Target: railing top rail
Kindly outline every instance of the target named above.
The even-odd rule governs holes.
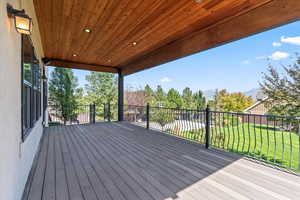
[[[94,104],[80,104],[68,105],[70,104],[62,105],[52,104],[48,104],[48,106],[89,106]]]
[[[263,117],[270,118],[284,119],[299,120],[300,122],[300,117],[292,116],[286,116],[268,115],[264,115],[247,113],[239,112],[234,112],[218,111],[210,110],[211,113],[213,113],[227,114],[244,116]],[[183,112],[205,112],[205,110],[188,109],[180,108],[176,108],[157,106],[150,106],[150,109],[156,109],[173,110]],[[64,106],[68,107],[75,106],[79,107],[84,106],[89,106],[94,104],[84,104],[66,105],[48,104],[48,106],[53,107],[57,107]],[[139,105],[125,104],[122,106],[126,107],[130,107],[145,108],[145,110],[147,106],[145,105]],[[109,104],[102,104],[104,105],[108,105]],[[114,105],[115,104],[111,104],[109,105]]]
[[[284,116],[268,115],[253,114],[249,113],[235,112],[216,111],[211,111],[209,112],[215,113],[228,114],[237,115],[252,116],[262,117],[273,118],[280,118],[291,119],[300,120],[300,118],[299,117],[291,116]]]
[[[209,112],[217,113],[232,114],[239,115],[252,116],[256,116],[272,118],[282,118],[291,119],[300,120],[300,115],[299,117],[293,116],[286,116],[268,115],[253,114],[249,113],[237,112],[217,111],[209,110],[211,111]],[[163,107],[157,106],[156,106],[150,106],[150,108],[164,109],[168,109],[184,111],[204,112],[206,111],[204,110],[186,109],[180,108]],[[138,105],[124,105],[124,106],[141,107],[145,107],[146,109],[146,106]]]
[[[184,111],[188,111],[201,112],[205,112],[205,110],[188,109],[178,108],[164,107],[156,106],[150,106],[150,108],[163,109],[177,110]],[[129,105],[125,104],[124,106],[140,107],[145,107],[146,109],[146,104],[145,106],[139,105]]]

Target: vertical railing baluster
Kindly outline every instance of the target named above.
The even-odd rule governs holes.
[[[237,134],[238,138],[236,139],[238,140],[237,143],[238,141],[237,148],[237,152],[239,152],[240,138],[239,124],[239,118],[237,114],[236,114],[237,128]]]
[[[219,111],[218,116],[218,120],[219,134],[219,139],[218,146],[220,149],[223,141],[223,138],[221,128],[221,114]]]
[[[247,121],[248,135],[248,142],[249,140],[247,152],[249,155],[251,144],[251,140],[250,125],[250,117],[248,113],[247,117]]]
[[[231,148],[229,146],[231,137],[230,134],[231,136],[230,131],[230,127],[229,129],[230,125],[229,127],[230,123],[229,125],[230,121],[230,116],[227,112],[226,115],[227,120],[226,118],[227,133],[228,137],[227,136],[228,140],[227,145],[227,149]]]
[[[268,159],[270,147],[270,143],[269,128],[269,119],[267,116],[267,156],[266,154],[267,159]]]
[[[276,163],[276,158],[277,160],[276,156],[277,152],[277,141],[276,136],[277,138],[276,133],[276,128],[277,130],[276,125],[277,125],[276,122],[277,119],[274,117],[274,128],[273,132],[274,140],[274,158],[273,162]]]
[[[222,115],[222,121],[221,126],[222,124],[222,130],[224,134],[223,145],[223,149],[225,149],[226,143],[227,133],[226,135],[225,121],[225,116],[224,118],[225,113],[220,114]]]
[[[243,120],[244,122],[244,115],[242,115],[242,124],[241,122],[242,126],[243,140],[242,149],[242,153],[244,153],[245,141],[246,140],[245,135],[245,126]]]
[[[236,135],[235,137],[234,124],[234,114],[231,114],[231,122],[232,126],[231,124],[233,137],[232,146],[232,150],[234,150],[235,141]]]
[[[204,130],[205,126],[204,123],[205,125],[204,120],[204,112],[200,112],[199,115],[200,113],[200,122],[199,126],[200,124],[201,136],[200,141],[203,142],[204,145],[204,139],[203,141],[204,135]]]
[[[255,140],[254,141],[254,148],[252,152],[254,156],[256,152],[257,142],[256,127],[256,116],[253,116],[254,124],[253,126],[255,127],[253,127]]]
[[[290,155],[289,166],[291,169],[292,165],[292,161],[293,153],[293,149],[292,134],[292,124],[290,121],[289,129],[290,143]]]
[[[262,150],[263,143],[262,128],[262,116],[260,116],[260,157],[262,158],[263,155]]]
[[[285,152],[285,136],[284,129],[285,123],[284,125],[284,120],[285,119],[281,118],[281,131],[282,145],[282,153],[281,158],[282,162],[285,162],[285,154],[284,156]],[[299,147],[300,149],[300,144]]]

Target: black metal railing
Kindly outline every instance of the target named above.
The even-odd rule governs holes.
[[[49,124],[52,125],[69,125],[78,124],[95,123],[96,121],[96,107],[95,103],[90,105],[48,105],[48,114]]]
[[[242,113],[226,112],[212,111],[208,108],[205,110],[199,110],[181,109],[161,107],[142,106],[132,105],[123,105],[124,120],[148,128],[159,130],[166,133],[192,141],[203,144],[208,148],[212,147],[228,151],[234,152],[271,163],[276,165],[295,170],[300,170],[300,138],[299,133],[300,120],[295,117],[250,114]]]
[[[149,116],[146,111],[148,107],[144,106],[128,105],[124,105],[123,108],[124,117],[123,117],[125,121],[128,121],[140,126],[147,127],[147,116]]]
[[[130,122],[148,129],[154,129],[185,139],[205,145],[207,149],[211,147],[234,152],[271,163],[280,166],[295,170],[300,170],[300,132],[299,128],[300,124],[300,120],[295,117],[278,116],[228,112],[212,111],[208,108],[204,110],[179,109],[175,108],[158,107],[131,105],[122,105],[123,119]],[[113,104],[97,105],[87,105],[65,106],[48,105],[49,120],[53,123],[64,125],[92,123],[99,121],[118,121],[118,105]]]
[[[104,109],[104,121],[117,121],[118,119],[118,105],[114,104],[104,104],[103,107],[104,107],[103,111]]]
[[[261,115],[241,113],[223,112],[211,111],[209,113],[211,120],[209,123],[211,134],[209,138],[211,146],[245,155],[263,160],[271,163],[277,165],[292,169],[300,170],[300,142],[299,129],[300,123],[299,119],[293,117],[266,115]]]

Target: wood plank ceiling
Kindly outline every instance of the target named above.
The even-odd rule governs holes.
[[[295,4],[296,0],[46,0],[33,0],[34,2],[44,49],[45,57],[51,60],[53,65],[70,67],[95,70],[115,72],[119,69],[123,70],[125,75],[158,65],[162,63],[188,55],[196,51],[181,53],[181,49],[175,49],[171,50],[174,55],[165,59],[160,57],[159,61],[148,64],[144,66],[141,61],[152,55],[157,51],[173,43],[181,40],[201,31],[252,12],[264,6],[269,7],[276,3],[282,5],[284,10],[284,3],[291,4]],[[257,28],[257,32],[273,26],[277,23],[285,23],[300,16],[298,12],[290,18],[272,22]],[[204,48],[198,47],[199,51],[209,48],[228,41],[220,41],[219,43],[213,42]],[[210,35],[206,35],[203,40],[211,41]],[[234,31],[235,27],[229,29],[224,31]],[[91,29],[90,33],[85,32],[84,29]],[[297,10],[300,6],[293,5]],[[265,18],[256,20],[263,21]],[[239,36],[230,40],[238,39]]]

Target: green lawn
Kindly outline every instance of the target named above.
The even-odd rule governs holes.
[[[229,151],[262,159],[271,163],[278,164],[290,169],[299,170],[299,161],[300,153],[299,136],[294,132],[283,131],[278,128],[244,123],[237,126],[228,126],[220,127],[216,126],[211,128],[211,145],[217,148],[224,149]],[[204,130],[198,130],[196,131],[187,131],[183,132],[169,131],[171,133],[198,142],[205,143]]]

